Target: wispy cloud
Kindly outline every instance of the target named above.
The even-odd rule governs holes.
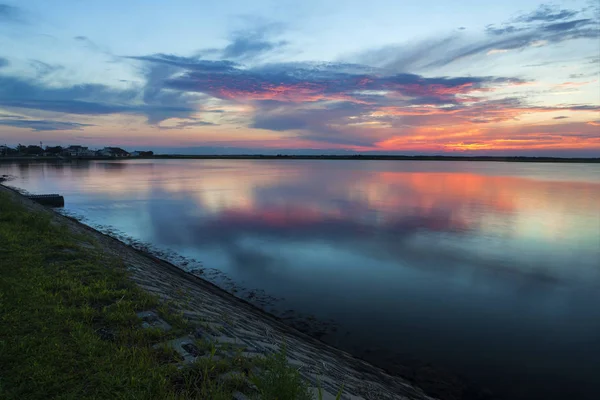
[[[574,17],[581,11],[577,10],[560,9],[556,7],[546,4],[542,4],[535,10],[533,12],[521,15],[515,18],[515,22],[521,22],[528,23],[541,21],[546,22],[551,22],[568,19]]]
[[[500,89],[520,86],[528,82],[516,78],[493,76],[426,76],[407,73],[394,73],[387,70],[358,64],[336,63],[272,63],[253,67],[228,60],[206,60],[199,57],[185,57],[163,54],[156,54],[134,58],[156,68],[174,68],[161,77],[160,86],[180,93],[194,93],[224,102],[249,106],[251,111],[246,120],[249,128],[291,133],[302,140],[361,148],[376,146],[399,129],[409,134],[415,130],[409,126],[461,126],[465,129],[480,129],[484,125],[517,120],[526,114],[543,113],[600,111],[600,107],[592,105],[580,105],[536,106],[528,104],[525,98],[511,97],[493,99],[488,97]]]
[[[44,77],[51,74],[62,69],[65,68],[59,65],[52,65],[39,60],[30,60],[29,64],[34,68],[37,72],[38,77]]]
[[[206,121],[196,118],[190,118],[179,122],[174,125],[159,125],[158,127],[161,129],[188,129],[196,127],[209,126],[216,126],[218,125],[212,122]]]
[[[183,91],[203,93],[217,98],[241,101],[246,100],[269,100],[283,102],[310,102],[326,100],[335,100],[365,103],[377,97],[384,98],[388,93],[428,99],[438,104],[442,102],[455,103],[463,101],[459,96],[472,92],[485,90],[489,84],[520,83],[519,79],[496,77],[437,77],[429,78],[414,74],[402,74],[386,75],[378,74],[376,70],[365,66],[335,63],[311,63],[273,64],[252,68],[227,61],[211,61],[187,59],[183,60],[179,56],[177,63],[184,71],[166,80],[165,85],[170,88]],[[172,65],[174,56],[157,55],[137,58],[155,63],[162,62]]]
[[[221,53],[221,57],[225,59],[245,60],[246,61],[263,55],[286,46],[288,42],[284,40],[275,40],[271,38],[283,30],[281,25],[276,23],[265,23],[263,22],[246,29],[235,31],[231,36],[231,43],[224,48]]]
[[[215,126],[216,124],[211,122],[198,120],[193,120],[191,121],[187,121],[181,122],[177,124],[177,128],[188,128],[200,126]]]
[[[0,3],[0,21],[11,22],[18,22],[22,21],[22,13],[20,9],[14,6],[6,4]]]
[[[113,62],[118,61],[119,58],[114,55],[109,49],[103,46],[99,45],[94,41],[88,37],[79,35],[74,37],[73,39],[81,44],[88,49],[92,51],[97,53],[102,54],[112,60]]]
[[[176,103],[168,105],[170,99],[178,99],[182,94],[169,95],[169,93],[148,95],[144,99],[139,88],[134,88],[121,90],[98,84],[85,84],[63,87],[50,86],[38,80],[27,80],[12,76],[0,76],[0,106],[6,108],[38,110],[61,113],[86,115],[127,114],[139,114],[147,116],[150,123],[156,123],[169,118],[184,118],[194,113],[196,109]]]
[[[27,128],[36,131],[52,131],[75,130],[81,130],[82,128],[95,125],[51,120],[34,120],[24,119],[0,118],[0,125],[9,126],[19,128]]]
[[[578,10],[561,9],[548,5],[544,5],[532,12],[524,14],[499,25],[487,25],[483,36],[476,36],[455,32],[448,35],[410,44],[391,45],[359,53],[353,57],[355,60],[395,71],[421,71],[438,68],[467,58],[523,49],[544,45],[555,44],[577,39],[598,40],[598,25],[600,21],[600,15],[589,8]]]
[[[138,76],[110,76],[107,84],[89,83],[72,84],[58,57],[51,62],[33,57],[29,64],[34,70],[33,78],[20,75],[11,68],[2,69],[0,76],[0,108],[23,118],[0,117],[1,125],[38,131],[83,129],[102,120],[99,116],[118,114],[143,116],[148,124],[174,135],[183,130],[186,138],[197,132],[218,143],[221,133],[226,144],[239,134],[238,145],[254,146],[254,137],[267,147],[275,147],[286,141],[294,146],[367,151],[419,151],[452,151],[510,149],[520,146],[581,146],[585,142],[597,145],[589,131],[596,129],[594,112],[600,111],[600,106],[587,98],[594,78],[580,79],[588,76],[595,58],[583,53],[578,60],[561,61],[561,65],[582,61],[558,80],[545,82],[527,69],[518,77],[486,69],[484,74],[471,73],[475,68],[463,69],[459,61],[496,60],[530,48],[553,45],[575,39],[583,41],[597,40],[598,17],[588,9],[565,9],[545,5],[474,33],[471,28],[407,45],[394,45],[375,49],[333,62],[280,62],[288,48],[295,48],[284,40],[292,38],[282,25],[253,20],[225,37],[230,41],[218,48],[192,50],[183,54],[154,53],[116,56],[86,36],[69,35],[69,45],[81,51],[91,50],[109,55],[111,67]],[[542,96],[558,91],[582,94],[577,97]],[[542,58],[534,62],[545,67],[555,61]],[[0,68],[8,66],[8,60],[0,57]],[[570,99],[577,99],[585,104],[569,104]],[[81,116],[69,123],[69,114]],[[143,125],[128,128],[143,131]],[[524,126],[534,126],[534,131],[527,131]],[[103,56],[95,62],[108,61]],[[221,115],[204,114],[218,111]]]

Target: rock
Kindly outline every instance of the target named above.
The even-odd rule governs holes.
[[[146,329],[151,328],[157,328],[162,330],[166,332],[173,328],[167,322],[162,319],[153,311],[145,311],[137,313],[137,315],[142,321],[142,327]]]
[[[161,346],[166,346],[172,349],[178,353],[183,359],[183,364],[190,364],[196,361],[197,357],[202,357],[205,353],[198,348],[195,344],[193,338],[189,336],[185,336],[180,338],[174,339],[165,343],[158,344],[153,346],[154,348],[158,348]]]
[[[247,396],[240,392],[237,392],[233,393],[233,400],[250,400]]]

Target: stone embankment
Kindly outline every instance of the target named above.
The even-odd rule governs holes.
[[[61,215],[33,202],[13,191],[0,185],[0,190],[9,192],[29,209],[51,213],[54,220],[66,225],[74,233],[91,236],[106,253],[122,260],[130,271],[130,278],[140,287],[175,306],[196,329],[193,335],[222,344],[243,349],[243,356],[252,357],[277,352],[284,344],[289,363],[297,367],[303,376],[314,388],[320,387],[324,390],[323,399],[334,399],[339,390],[343,386],[343,399],[360,400],[435,400],[402,378],[390,374],[345,352],[323,343],[286,325],[281,321],[203,280],[151,255],[139,251],[74,220]],[[191,338],[183,337],[169,344],[192,363],[195,357],[193,348],[187,345]],[[150,312],[138,315],[148,324],[160,327],[164,322]]]

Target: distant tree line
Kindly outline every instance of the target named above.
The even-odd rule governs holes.
[[[74,145],[66,147],[59,146],[55,146],[29,145],[18,144],[15,148],[5,145],[0,145],[0,156],[27,157],[59,157],[57,156],[69,157],[150,157],[154,155],[153,151],[139,151],[129,152],[117,147],[107,147],[97,150],[91,150],[84,146]]]

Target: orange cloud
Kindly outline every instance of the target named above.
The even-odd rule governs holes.
[[[386,151],[406,151],[410,150],[425,151],[462,151],[544,149],[600,149],[600,135],[595,133],[589,126],[596,126],[597,123],[572,123],[548,125],[539,125],[507,127],[488,126],[466,123],[447,126],[424,126],[405,129],[404,135],[395,135],[375,143],[373,147]]]
[[[554,87],[559,88],[574,87],[583,86],[588,84],[597,82],[597,80],[592,80],[594,81],[578,82],[565,82],[557,85]]]

